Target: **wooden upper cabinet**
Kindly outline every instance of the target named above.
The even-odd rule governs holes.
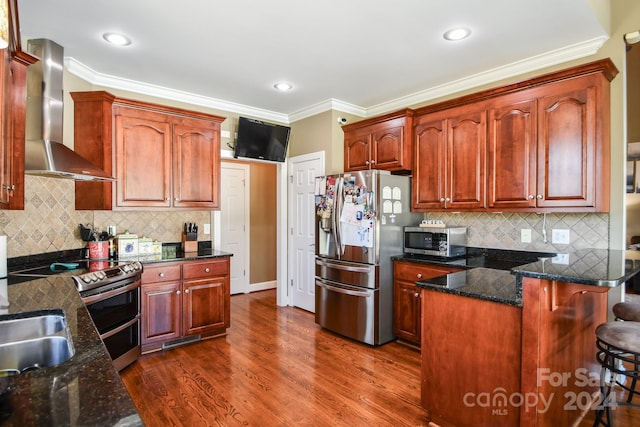
[[[219,176],[220,172],[219,144],[217,140],[219,132],[217,127],[206,121],[200,120],[183,120],[183,122],[174,126],[173,163],[174,207],[201,207],[220,206]]]
[[[419,211],[450,209],[473,211],[588,212],[607,212],[609,208],[610,165],[610,95],[609,82],[618,74],[612,61],[605,59],[518,83],[421,108],[415,111],[414,146],[413,209]]]
[[[387,170],[397,172],[409,172],[411,168],[411,139],[410,135],[412,124],[412,114],[410,110],[403,111],[343,126],[344,136],[344,161],[345,171],[353,171],[373,169]]]
[[[158,117],[157,120],[148,119],[126,115],[133,112],[129,109],[118,109],[115,118],[116,157],[116,196],[117,200],[116,205],[120,207],[168,207],[172,206],[171,195],[171,152],[172,144],[170,124]]]
[[[475,104],[415,117],[414,148],[413,209],[417,211],[449,209],[484,209],[485,202],[486,117],[486,112]]]
[[[22,51],[16,1],[8,0],[8,25],[9,47],[0,50],[0,194],[0,209],[24,210],[24,200],[25,184],[24,171],[26,104],[27,70],[28,66],[38,61],[36,57]]]
[[[112,171],[117,180],[115,184],[108,183],[76,182],[76,209],[190,208],[218,209],[220,205],[220,125],[224,118],[216,116],[119,98],[105,92],[75,92],[70,95],[74,98],[75,135],[75,150],[81,155],[107,171]]]
[[[538,168],[538,207],[565,207],[592,208],[599,206],[608,211],[609,173],[609,158],[607,145],[606,165],[602,163],[604,159],[597,151],[598,145],[602,146],[602,140],[597,140],[597,130],[600,125],[598,117],[598,96],[599,88],[597,76],[575,79],[565,82],[552,84],[542,90],[539,101]],[[600,187],[596,191],[596,178]],[[606,176],[601,173],[604,168],[607,172]],[[606,201],[602,198],[606,193]]]
[[[537,126],[537,103],[535,99],[527,99],[526,95],[502,97],[488,113],[488,207],[501,209],[514,208],[528,208],[536,206],[537,185],[536,176],[537,140],[536,136]]]
[[[489,112],[489,177],[488,182],[489,208],[500,209],[521,209],[533,211],[561,210],[566,211],[607,211],[609,207],[609,156],[608,125],[604,118],[608,113],[608,83],[602,75],[596,73],[546,85],[530,90],[497,98]]]

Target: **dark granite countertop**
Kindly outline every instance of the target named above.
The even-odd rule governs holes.
[[[616,287],[628,280],[640,271],[640,262],[637,251],[632,251],[597,249],[585,249],[566,254],[563,260],[555,258],[544,258],[538,261],[526,264],[513,268],[512,271],[516,276],[529,277],[589,285],[593,286]]]
[[[509,271],[480,267],[476,267],[438,277],[416,282],[416,285],[421,288],[444,292],[502,303],[515,306],[522,306],[522,289],[521,282],[513,275]]]
[[[163,254],[143,256],[132,258],[127,258],[127,260],[137,260],[144,264],[181,261],[198,260],[215,258],[230,257],[234,254],[223,251],[208,248],[206,249],[200,249],[196,252],[184,252],[178,251],[174,254]]]
[[[199,242],[198,252],[182,252],[180,243],[167,243],[163,244],[163,254],[112,259],[111,261],[139,261],[145,264],[149,263],[183,261],[233,256],[234,254],[218,250],[212,248],[210,241]],[[30,268],[36,266],[41,266],[50,264],[54,262],[69,262],[81,260],[89,260],[87,257],[86,248],[81,248],[69,250],[30,255],[12,258],[8,259],[7,263],[9,272]]]
[[[33,280],[8,286],[9,314],[53,308],[61,308],[65,312],[75,352],[72,358],[56,366],[31,371],[7,378],[9,390],[0,397],[0,424],[20,426],[40,425],[99,426],[141,426],[143,423],[102,342],[73,282],[69,278],[53,277]]]
[[[439,257],[433,257],[405,255],[393,257],[393,259],[411,262],[444,265],[461,268],[463,271],[415,283],[420,287],[519,306],[522,306],[522,278],[527,277],[605,287],[615,287],[628,280],[640,271],[640,252],[634,251],[592,249],[580,250],[559,256],[549,253],[473,248],[469,248],[468,255],[450,259]]]

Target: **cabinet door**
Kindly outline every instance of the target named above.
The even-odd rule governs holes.
[[[496,106],[488,111],[488,207],[501,209],[514,208],[532,208],[536,206],[536,191],[537,122],[536,99],[519,99],[507,96],[497,101]]]
[[[397,170],[410,169],[410,156],[405,156],[404,146],[410,142],[405,140],[405,118],[397,118],[399,119],[390,120],[372,127],[371,144],[371,168],[380,169],[393,171]]]
[[[26,108],[26,86],[27,66],[37,60],[22,53],[12,53],[9,48],[1,50],[2,58],[0,66],[0,192],[0,209],[7,209],[20,210],[24,209],[24,187],[25,183],[24,174],[25,132]]]
[[[115,125],[116,153],[117,160],[116,165],[116,203],[118,207],[171,207],[171,128],[169,123],[151,118],[131,117],[126,115],[127,109],[121,109],[121,113],[116,116]]]
[[[539,99],[538,148],[538,194],[542,195],[538,202],[538,207],[595,207],[596,149],[596,134],[598,122],[596,113],[597,105],[597,86],[583,78],[545,86],[542,92],[544,96]]]
[[[447,142],[446,159],[447,169],[445,181],[446,207],[452,209],[469,209],[485,207],[485,170],[486,148],[486,112],[473,105],[453,109],[450,116],[447,120]]]
[[[420,338],[421,330],[420,326],[421,316],[421,308],[420,293],[414,282],[394,281],[394,334],[399,338],[416,345],[420,345]]]
[[[394,334],[399,338],[418,346],[420,345],[421,331],[421,295],[420,291],[416,286],[414,282],[441,276],[462,270],[438,265],[429,265],[418,263],[394,261]]]
[[[181,337],[180,308],[181,294],[179,281],[171,281],[167,282],[143,284],[141,287],[142,296],[141,307],[141,313],[142,325],[141,329],[143,350],[145,345],[155,343],[173,340]]]
[[[360,129],[345,133],[344,152],[344,161],[345,171],[367,170],[371,168],[371,156],[370,152],[371,148],[371,135],[369,129]]]
[[[414,129],[414,175],[412,181],[412,204],[414,210],[441,209],[445,207],[445,189],[446,147],[446,120],[441,114],[423,116],[416,119],[416,125]]]
[[[219,125],[200,120],[182,120],[179,124],[175,124],[173,128],[173,207],[198,207],[212,209],[219,209],[220,155],[220,150],[218,137],[219,133]]]
[[[228,276],[202,280],[186,281],[183,284],[183,327],[184,335],[203,334],[214,332],[224,332],[230,323],[229,304],[229,289]]]

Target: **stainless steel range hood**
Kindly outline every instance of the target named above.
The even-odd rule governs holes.
[[[40,61],[28,67],[27,86],[26,136],[25,145],[25,173],[27,174],[86,181],[116,181],[109,174],[74,152],[63,144],[63,48],[51,40],[43,39],[28,40],[27,47],[28,52],[38,57]]]

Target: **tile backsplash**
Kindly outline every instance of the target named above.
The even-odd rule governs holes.
[[[605,213],[550,213],[546,214],[528,213],[429,213],[424,217],[431,220],[441,220],[448,225],[458,225],[468,227],[467,242],[469,246],[480,247],[549,252],[568,252],[588,248],[607,249],[609,245],[609,225],[610,215]],[[570,244],[552,244],[552,229],[570,230]],[[521,243],[521,229],[531,229],[531,243]],[[546,243],[543,231],[546,230]]]
[[[46,252],[81,248],[86,245],[80,237],[78,224],[91,224],[98,230],[106,230],[107,225],[115,225],[117,233],[123,233],[127,230],[140,236],[146,236],[164,242],[181,242],[182,223],[187,222],[194,222],[200,225],[211,222],[211,211],[75,211],[75,188],[74,181],[61,179],[41,177],[26,175],[25,180],[25,207],[23,211],[0,211],[0,233],[8,236],[7,250],[9,258]],[[204,240],[204,236],[199,236],[199,240]]]
[[[78,224],[92,224],[97,230],[105,230],[110,225],[115,225],[118,234],[127,230],[140,236],[146,236],[164,242],[177,242],[181,240],[181,231],[183,222],[209,223],[211,219],[209,211],[75,211],[75,187],[73,181],[60,179],[31,176],[26,175],[25,209],[21,211],[0,211],[0,234],[8,235],[8,257],[14,257],[84,247],[85,243],[80,238]],[[610,214],[584,214],[488,213],[425,213],[427,219],[443,220],[446,224],[468,226],[468,246],[537,251],[566,252],[586,248],[608,248]],[[551,245],[552,229],[570,229],[570,245]],[[520,243],[520,232],[523,228],[531,230],[532,243]],[[543,238],[543,228],[546,232],[547,243]]]

